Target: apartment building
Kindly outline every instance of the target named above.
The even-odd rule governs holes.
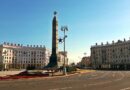
[[[49,58],[51,54],[51,51],[44,46],[40,45],[41,46],[37,45],[31,45],[23,46],[22,44],[18,44],[8,43],[4,42],[4,44],[1,44],[0,47],[0,69],[2,70],[17,69],[26,69],[28,67],[35,67],[37,69],[41,69],[49,63]]]
[[[98,45],[96,42],[96,45],[92,46],[91,49],[91,56],[92,64],[93,68],[98,69],[130,69],[130,40],[129,40],[123,39],[125,40],[119,40],[116,42],[112,41],[112,43],[108,43],[108,42],[105,44],[101,43],[101,45]]]

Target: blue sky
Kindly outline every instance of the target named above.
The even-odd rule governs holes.
[[[67,42],[66,44],[69,57],[70,61],[71,62],[75,61],[75,62],[79,61],[82,56],[84,56],[84,52],[86,52],[88,56],[89,54],[90,56],[90,49],[91,45],[94,45],[97,41],[99,44],[102,42],[106,43],[107,41],[112,42],[112,40],[118,41],[116,40],[120,39],[123,40],[124,38],[129,39],[130,35],[130,0],[0,0],[0,43],[7,42],[25,44],[23,45],[30,44],[40,45],[42,44],[51,49],[51,39],[52,23],[53,13],[55,10],[58,12],[59,32],[59,37],[62,37],[62,32],[60,31],[60,27],[66,25],[68,26],[69,30],[67,33],[68,35]],[[62,50],[63,49],[61,44],[59,44],[60,50]]]

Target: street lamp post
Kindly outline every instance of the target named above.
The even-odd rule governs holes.
[[[63,40],[64,44],[64,59],[63,70],[63,74],[66,75],[67,74],[66,70],[66,66],[65,63],[66,65],[65,60],[65,52],[66,54],[65,47],[65,40],[67,37],[66,33],[64,32],[68,31],[68,27],[66,26],[62,26],[61,29],[62,32],[63,30],[64,34]]]

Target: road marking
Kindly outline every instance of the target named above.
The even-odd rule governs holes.
[[[103,72],[103,73],[100,77],[100,73],[98,76],[89,78],[87,79],[101,79],[105,77],[111,73],[109,72],[105,72],[107,73]]]
[[[56,89],[48,89],[51,90],[59,90],[59,88],[54,88]]]
[[[115,77],[115,73],[114,74],[113,72],[112,77]]]
[[[81,74],[79,74],[78,77],[81,77]]]
[[[130,90],[130,87],[127,87],[129,88],[119,89],[122,90]]]
[[[65,88],[61,88],[61,90],[71,89],[73,87],[63,87]]]
[[[125,76],[122,72],[119,72],[121,76],[119,79],[114,80],[114,81],[118,81],[122,80]]]
[[[121,77],[115,80],[103,82],[94,83],[88,84],[90,86],[101,85],[113,82],[114,81],[120,81],[121,80],[126,76],[121,72],[118,73],[122,76]],[[109,74],[111,73],[106,73],[108,74],[103,74],[102,76],[97,78],[97,79],[102,78],[108,75]],[[116,75],[116,73],[114,73],[113,72],[112,77],[115,77]],[[126,90],[128,90],[127,88]],[[84,86],[85,88],[85,85]],[[125,90],[125,89],[124,88],[124,90]],[[129,88],[129,90],[130,90],[130,89]]]
[[[97,76],[97,74],[93,74],[95,75],[90,75],[93,77]]]
[[[50,90],[65,90],[73,88],[71,87],[64,87],[62,88],[61,88],[49,89]]]
[[[113,82],[111,81],[105,81],[107,82],[96,83],[92,84],[88,84],[89,86],[96,85],[101,85]]]
[[[88,85],[86,84],[82,85],[85,87]]]

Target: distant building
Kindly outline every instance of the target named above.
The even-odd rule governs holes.
[[[85,56],[85,57],[82,58],[81,62],[80,62],[76,65],[79,65],[77,66],[83,68],[87,67],[91,67],[91,62],[90,57]]]
[[[60,51],[58,54],[58,67],[62,67],[64,64],[64,62],[67,67],[68,63],[67,52],[65,52],[65,62],[64,59],[64,51]]]
[[[102,43],[101,45],[97,45],[97,42],[96,45],[91,47],[91,56],[92,64],[93,68],[98,69],[130,69],[130,40],[126,41],[125,38],[123,41],[119,40],[116,42],[112,41],[112,42],[110,45],[108,42],[105,44]]]
[[[30,45],[24,46],[20,44],[16,44],[8,43],[4,42],[6,43],[0,45],[0,69],[4,70],[5,68],[5,70],[8,69],[6,70],[13,69],[27,69],[25,68],[30,67],[32,66],[36,68],[37,69],[41,69],[49,63],[49,59],[50,55],[51,54],[49,48],[48,50],[45,46],[39,45],[41,46],[35,45]]]

